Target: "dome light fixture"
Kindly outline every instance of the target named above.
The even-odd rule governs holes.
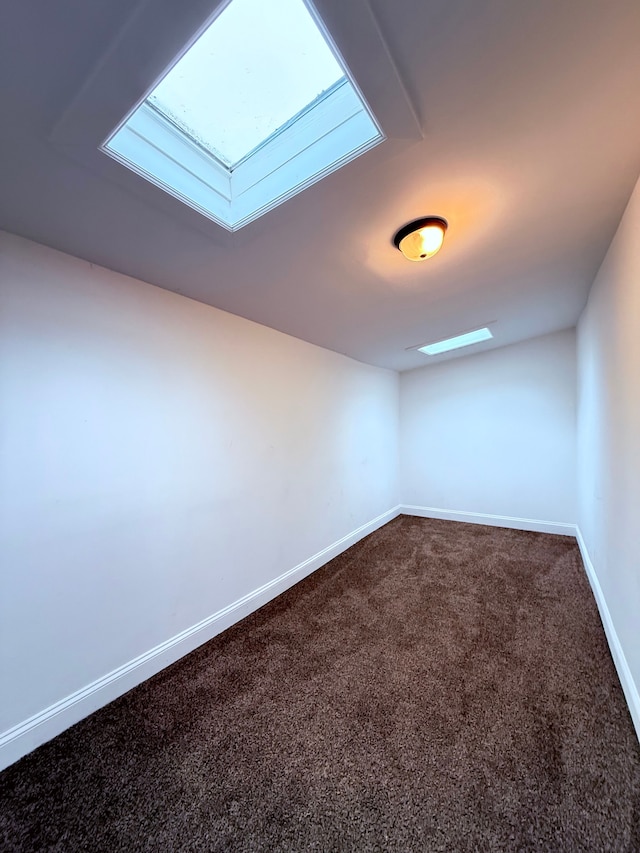
[[[393,242],[396,247],[408,260],[418,262],[434,256],[441,248],[448,225],[447,221],[441,217],[431,216],[415,220],[402,227],[394,236]]]

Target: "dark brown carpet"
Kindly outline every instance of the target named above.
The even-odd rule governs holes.
[[[0,848],[7,851],[640,851],[640,752],[574,539],[458,523],[400,517],[358,544],[281,597],[175,665],[58,737],[0,775]]]

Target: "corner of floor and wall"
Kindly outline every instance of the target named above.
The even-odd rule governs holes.
[[[637,187],[592,289],[577,328],[400,374],[372,367],[229,314],[0,231],[0,377],[4,399],[0,505],[3,593],[0,603],[1,769],[222,631],[400,513],[576,536],[636,729],[640,735],[639,570],[633,532],[640,505],[640,396],[633,376],[639,375],[640,252],[632,233],[640,227],[640,191]]]
[[[636,185],[610,247],[594,281],[577,328],[401,374],[400,385],[400,485],[404,511],[412,514],[572,535],[576,537],[638,738],[640,733],[640,541],[637,533],[640,499],[640,287],[640,180]]]
[[[398,514],[398,374],[372,367],[224,312],[10,234],[0,233],[0,381],[3,399],[0,510],[3,588],[0,598],[0,767],[8,764],[187,653],[261,605]]]

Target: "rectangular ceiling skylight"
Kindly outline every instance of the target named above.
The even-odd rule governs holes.
[[[154,89],[148,99],[151,105],[171,119],[188,134],[228,165],[233,166],[344,76],[342,69],[305,6],[300,0],[279,0],[274,4],[261,0],[234,0]]]
[[[437,355],[455,349],[467,346],[493,338],[491,331],[487,328],[480,329],[427,345],[418,348],[419,351],[429,355]]]
[[[306,0],[231,0],[101,148],[108,154],[229,229],[235,230],[380,142],[384,137]]]

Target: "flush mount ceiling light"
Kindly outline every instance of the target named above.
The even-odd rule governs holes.
[[[431,216],[415,220],[402,227],[394,236],[393,243],[409,261],[422,261],[435,255],[441,248],[448,225],[447,221],[441,217]]]

